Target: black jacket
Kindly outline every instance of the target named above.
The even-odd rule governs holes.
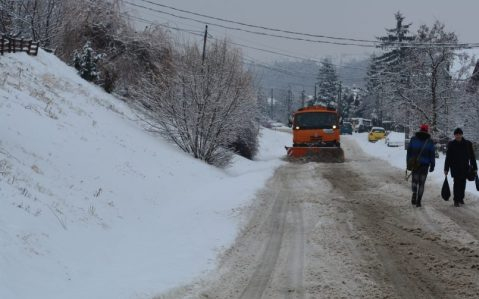
[[[448,143],[445,163],[444,168],[445,171],[449,171],[451,168],[451,177],[466,177],[470,164],[476,172],[478,170],[475,156],[471,142],[463,138],[460,142],[453,140]]]

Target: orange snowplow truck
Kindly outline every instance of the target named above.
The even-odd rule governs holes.
[[[299,159],[322,162],[344,162],[344,153],[340,146],[340,138],[339,117],[337,111],[333,108],[318,106],[310,106],[301,108],[294,113],[292,122],[293,142],[293,147],[286,147],[288,157],[292,160]]]

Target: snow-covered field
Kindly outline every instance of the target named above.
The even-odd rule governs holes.
[[[254,198],[254,194],[283,162],[284,146],[290,143],[290,134],[262,129],[261,146],[256,162],[236,157],[231,168],[222,170],[209,166],[179,151],[175,147],[144,131],[133,112],[125,104],[78,77],[75,71],[50,54],[40,51],[39,57],[30,57],[23,53],[0,56],[0,299],[57,298],[116,298],[149,298],[214,268],[216,255],[233,241],[241,221],[240,210]]]

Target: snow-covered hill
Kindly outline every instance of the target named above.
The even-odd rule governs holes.
[[[103,298],[148,298],[192,279],[215,266],[215,258],[219,250],[230,244],[235,236],[241,217],[240,208],[248,204],[276,167],[283,163],[280,159],[291,138],[289,134],[263,129],[260,152],[255,162],[236,157],[232,167],[222,170],[207,165],[179,151],[175,147],[144,131],[135,114],[127,105],[77,76],[75,70],[65,65],[53,55],[40,51],[39,56],[31,57],[23,53],[0,55],[0,299],[42,298]]]

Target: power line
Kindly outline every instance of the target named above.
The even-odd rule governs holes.
[[[176,30],[177,31],[181,31],[193,34],[194,35],[199,35],[203,36],[203,31],[195,30],[191,30],[183,28],[178,27],[174,27],[154,21],[148,20],[143,18],[130,15],[126,13],[121,13],[124,17],[135,19],[139,21],[147,24],[156,25],[170,29]],[[319,60],[313,58],[300,56],[289,54],[279,52],[251,46],[234,42],[227,40],[228,43],[245,48],[251,49],[264,52],[297,59],[308,60],[319,62]],[[217,40],[219,40],[218,38],[210,37]]]
[[[220,21],[259,29],[268,30],[276,32],[280,32],[290,34],[313,37],[348,41],[361,42],[378,43],[374,40],[354,39],[350,38],[336,37],[324,35],[312,34],[298,32],[280,29],[270,27],[254,25],[242,22],[220,18],[181,9],[151,1],[145,0],[140,0],[140,1],[177,11],[202,17]]]
[[[265,49],[246,45],[226,40],[227,43],[245,48],[251,49],[263,52],[296,59],[307,60],[321,63],[321,60],[293,55],[282,53],[275,51]],[[160,24],[156,22],[139,17],[131,16],[127,14],[122,14],[125,16],[130,17],[149,24],[156,25],[164,27],[178,31],[186,32],[197,36],[201,36],[203,35],[202,31],[196,31],[175,27],[167,26],[169,25]],[[332,64],[334,66],[338,68],[354,69],[366,71],[366,68],[355,67]],[[212,39],[219,40],[219,38],[211,37]]]
[[[183,29],[187,31],[188,30],[196,31],[200,33],[204,32],[201,30],[193,30],[199,27],[195,24],[191,24],[190,22],[183,22],[177,19],[173,18],[169,18],[166,16],[159,16],[161,15],[155,13],[149,14],[148,15],[155,19],[155,21],[151,21],[150,19],[145,19],[146,16],[139,16],[135,15],[132,13],[128,12],[124,12],[123,15],[128,16],[134,18],[140,18],[145,23],[157,24],[160,22],[156,19],[160,18],[164,20],[163,24],[167,24],[175,27],[179,27],[178,23],[179,24],[183,25]]]
[[[253,66],[259,66],[259,67],[273,71],[284,74],[289,76],[302,78],[306,79],[310,79],[314,80],[314,76],[313,74],[305,73],[297,73],[282,69],[273,66],[269,66],[258,62],[250,58],[250,59],[245,58],[244,60],[246,64]]]
[[[242,44],[229,41],[230,44],[236,45],[242,47],[256,50],[268,53],[274,54],[291,58],[301,59],[304,60],[308,60],[321,63],[321,60],[319,60],[312,58],[308,58],[292,55],[281,53],[274,51],[245,45]],[[366,68],[362,68],[345,66],[334,64],[330,64],[338,68],[358,69],[359,70],[367,70]]]
[[[314,80],[316,75],[312,73],[303,73],[293,72],[273,66],[268,65],[260,63],[252,58],[243,58],[243,62],[247,65],[258,67],[283,74],[288,76]],[[131,18],[148,24],[155,25],[178,31],[185,32],[193,35],[203,37],[203,31],[195,31],[182,28],[178,27],[174,27],[159,23],[139,17],[133,16],[127,15],[129,14],[122,13],[123,16]],[[318,60],[296,56],[286,54],[264,49],[255,47],[251,47],[243,44],[236,43],[226,40],[226,42],[234,45],[242,47],[249,48],[274,54],[288,57],[319,62]],[[341,68],[348,68],[362,70],[367,70],[362,68],[334,65]],[[353,80],[356,78],[350,77],[344,79],[349,79]],[[219,41],[219,39],[212,36],[211,38]],[[312,88],[310,85],[301,85]]]
[[[313,43],[330,44],[348,46],[355,46],[372,48],[376,48],[376,45],[371,45],[351,43],[336,42],[319,40],[314,40],[306,38],[293,37],[289,36],[274,34],[267,33],[263,32],[249,30],[240,28],[227,26],[215,23],[208,22],[208,24],[222,28],[232,30],[240,31],[258,35],[267,36],[286,39],[300,41],[312,42]],[[188,17],[181,16],[155,9],[136,4],[128,1],[123,1],[130,5],[152,11],[172,16],[178,18],[189,20],[203,24],[206,22]]]
[[[156,22],[139,17],[128,15],[130,14],[121,13],[123,16],[134,19],[141,22],[152,25],[156,25],[162,27],[163,27],[177,31],[184,32],[194,35],[198,36],[202,36],[202,32],[198,30],[191,30],[178,27],[173,27],[165,24],[161,24]]]
[[[284,74],[291,76],[298,77],[307,78],[311,78],[308,73],[296,73],[290,72],[286,70],[277,68],[260,63],[251,58],[248,59],[250,60],[248,63],[247,59],[243,59],[243,62],[248,65],[257,66]],[[148,24],[156,25],[167,28],[192,34],[192,35],[201,36],[202,38],[203,34],[198,31],[192,31],[176,27],[172,27],[167,25],[161,24],[139,17],[131,16],[127,14],[122,14],[123,16],[130,17],[139,21],[144,22]],[[231,42],[227,41],[228,43],[237,44]],[[219,40],[213,37],[212,37],[214,40]],[[241,46],[248,47],[248,46],[241,45]],[[279,55],[283,55],[278,53],[277,53]]]
[[[324,43],[328,43],[340,45],[351,45],[365,47],[371,47],[384,46],[383,42],[375,40],[357,39],[331,36],[305,33],[269,27],[254,25],[242,22],[211,16],[177,8],[170,6],[147,0],[140,0],[140,1],[154,5],[189,14],[215,20],[235,24],[252,28],[297,35],[311,37],[332,39],[337,40],[359,42],[372,44],[372,45],[344,43],[339,43],[306,39],[298,39],[305,41]],[[479,47],[479,43],[475,42],[471,43],[436,43],[414,42],[393,42],[388,42],[389,45],[404,47],[422,48],[421,46],[427,47],[436,46],[441,47],[462,48]],[[256,34],[268,35],[281,38],[296,39],[294,38],[280,35],[268,34],[236,28],[228,27],[216,24],[211,24],[233,30],[238,30]],[[137,6],[154,11],[171,15],[176,17],[189,19],[195,21],[202,22],[194,19],[175,15],[162,11],[137,5]],[[125,2],[131,5],[136,5],[126,1]]]
[[[323,61],[312,58],[309,58],[298,56],[286,54],[270,50],[249,46],[243,44],[237,43],[230,41],[226,41],[229,43],[238,46],[242,47],[256,50],[268,53],[274,54],[291,58],[294,58],[303,60],[307,60],[316,62],[320,63]],[[332,65],[338,68],[342,68],[353,69],[362,70],[366,71],[367,69],[366,68],[354,67],[339,65],[331,63],[331,65]],[[219,40],[217,39],[213,37],[213,39]]]

